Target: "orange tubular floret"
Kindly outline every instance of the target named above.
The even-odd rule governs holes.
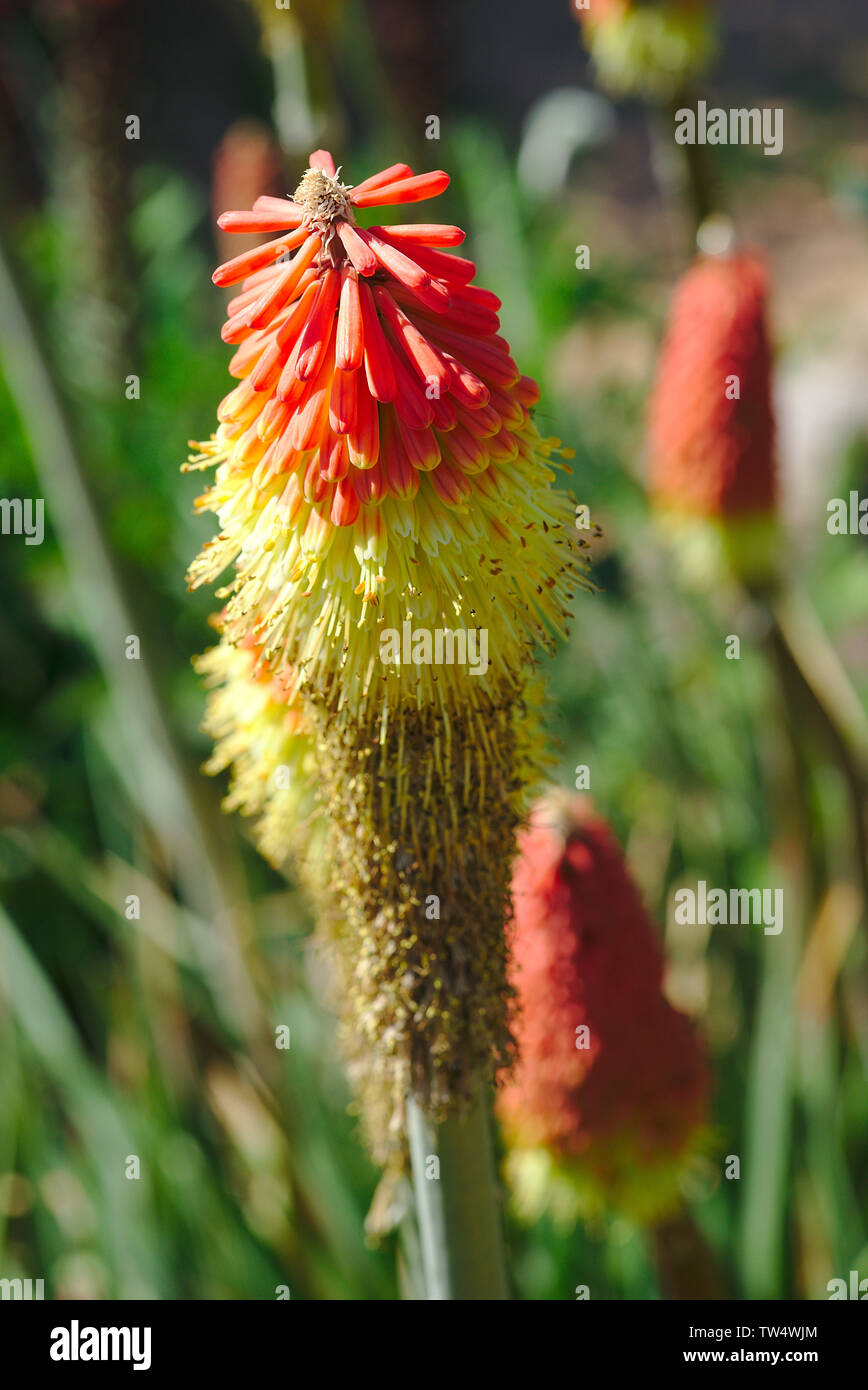
[[[337,225],[337,233],[351,262],[358,272],[366,277],[374,274],[378,268],[378,262],[373,250],[366,243],[363,233],[346,222],[342,222]]]
[[[413,176],[413,170],[407,164],[395,164],[363,181],[354,188],[353,193],[357,195],[365,193]]]
[[[374,292],[377,305],[402,345],[411,365],[415,367],[427,386],[435,382],[440,393],[449,389],[450,371],[442,355],[426,339],[405,313],[401,311],[387,291],[377,286]]]
[[[350,200],[355,206],[363,207],[405,203],[420,201],[439,195],[448,187],[450,180],[449,175],[442,171],[433,172],[404,179],[375,188],[359,186],[350,193]]]
[[[343,272],[339,307],[336,346],[336,365],[343,370],[355,370],[361,366],[364,358],[364,339],[358,281],[355,272],[351,269],[345,268]]]
[[[402,246],[406,248],[414,263],[429,275],[462,284],[470,283],[476,273],[476,267],[473,262],[463,257],[453,256],[420,244],[413,244],[408,237],[402,240],[391,235],[391,229],[377,226],[369,229],[375,236],[400,250]]]
[[[364,345],[364,356],[366,377],[371,394],[381,402],[391,401],[394,397],[396,389],[395,375],[370,288],[364,284],[360,284],[359,289]]]
[[[387,232],[390,239],[399,244],[411,243],[417,246],[439,247],[456,246],[462,244],[466,235],[462,229],[454,225],[442,224],[399,224],[383,229]]]
[[[356,404],[358,392],[358,373],[350,371],[345,371],[339,368],[334,375],[330,403],[330,425],[337,435],[343,436],[349,433],[356,414]]]
[[[242,254],[217,267],[212,275],[212,281],[215,285],[223,287],[239,282],[252,272],[271,264],[287,251],[301,245],[308,235],[307,229],[300,228],[252,250]]]
[[[328,269],[323,276],[301,340],[295,374],[302,381],[313,378],[325,357],[340,287],[340,279],[337,271]]]
[[[217,224],[222,230],[232,233],[269,233],[297,227],[301,224],[303,214],[302,209],[294,207],[289,200],[272,199],[271,202],[280,204],[280,211],[264,209],[245,211],[227,211],[217,218]]]
[[[336,174],[336,169],[332,155],[328,151],[322,150],[318,150],[311,153],[309,160],[309,167],[322,169],[329,177],[334,178]]]

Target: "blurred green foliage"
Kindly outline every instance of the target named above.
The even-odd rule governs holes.
[[[187,901],[113,731],[130,717],[121,693],[96,663],[91,618],[70,600],[75,556],[61,549],[48,496],[46,542],[38,548],[5,536],[0,547],[0,835],[0,1275],[45,1278],[50,1297],[265,1299],[287,1284],[294,1298],[387,1299],[399,1296],[392,1240],[373,1248],[362,1232],[378,1178],[361,1146],[310,944],[311,923],[300,897],[251,851],[242,823],[214,829],[220,788],[202,782],[203,822],[237,894],[232,921],[251,994],[245,1006],[220,987],[224,937]],[[779,817],[768,791],[782,749],[777,695],[748,612],[737,594],[688,588],[654,526],[641,484],[642,426],[651,367],[606,378],[594,365],[592,337],[571,338],[575,325],[653,349],[680,254],[677,234],[651,247],[611,229],[618,208],[588,198],[582,176],[596,177],[593,155],[561,193],[540,206],[517,186],[513,155],[491,121],[453,119],[430,161],[456,173],[438,216],[465,224],[481,278],[504,298],[503,324],[525,369],[542,378],[541,421],[576,449],[570,485],[606,533],[595,570],[601,593],[577,600],[573,637],[549,669],[557,780],[571,786],[577,763],[592,765],[592,795],[625,844],[650,906],[662,927],[674,883],[704,877],[723,887],[766,883],[781,851]],[[60,391],[71,396],[79,449],[104,536],[120,576],[182,765],[193,776],[207,749],[198,727],[203,701],[189,658],[206,645],[213,595],[185,593],[184,569],[212,527],[191,513],[196,479],[177,473],[187,438],[207,435],[228,382],[204,198],[180,172],[146,162],[136,175],[126,237],[137,269],[131,362],[119,363],[114,391],[97,393],[75,386],[74,357],[88,351],[64,318],[67,210],[48,198],[34,208],[4,198],[20,280],[34,298]],[[851,922],[853,942],[833,968],[824,1010],[798,1009],[797,961],[771,954],[762,935],[716,930],[707,942],[668,941],[675,992],[703,1023],[714,1061],[716,1149],[695,1173],[694,1210],[738,1297],[756,1292],[745,1212],[754,1199],[784,1240],[763,1276],[762,1291],[781,1298],[824,1297],[826,1280],[865,1264],[868,1211],[868,993],[865,946]],[[658,1298],[660,1291],[645,1236],[616,1215],[592,1229],[524,1228],[509,1215],[510,1269],[519,1298],[568,1299],[585,1282],[595,1298]],[[791,533],[792,563],[864,700],[868,689],[868,549],[858,536],[822,545],[822,516],[810,546]],[[814,877],[846,926],[848,806],[824,750],[810,742],[802,783]],[[390,130],[391,107],[366,69],[365,101],[384,103],[363,137],[346,140],[340,158],[360,176],[407,154]],[[0,435],[6,496],[36,496],[31,449],[16,402],[0,379]],[[852,437],[827,485],[831,495],[866,483],[866,440]],[[575,271],[572,248],[590,218],[598,229],[591,271]],[[810,148],[804,166],[818,179],[841,161]],[[340,60],[347,66],[362,23],[354,6]],[[742,1155],[742,1180],[721,1179],[724,1154]],[[742,631],[742,660],[723,660],[723,639]],[[760,1198],[751,1197],[746,1154],[763,1170]],[[723,172],[731,185],[753,176],[732,157]],[[141,399],[123,398],[127,371],[141,376]],[[289,1023],[291,1050],[274,1049],[273,1029]],[[142,900],[139,920],[124,915],[130,893]],[[130,1154],[142,1163],[138,1181],[124,1176]]]

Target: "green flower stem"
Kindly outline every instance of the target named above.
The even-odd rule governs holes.
[[[409,1100],[407,1117],[416,1207],[428,1300],[506,1300],[508,1296],[504,1259],[499,1196],[492,1145],[488,1096],[482,1093],[469,1110],[434,1127],[414,1099]]]

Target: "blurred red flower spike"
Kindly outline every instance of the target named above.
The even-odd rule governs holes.
[[[703,1044],[691,1021],[668,1002],[663,991],[663,957],[659,936],[645,909],[612,832],[584,798],[557,793],[538,804],[528,829],[521,834],[512,885],[515,916],[513,981],[517,994],[515,1025],[520,1061],[499,1099],[500,1114],[515,1149],[545,1148],[568,1178],[572,1174],[604,1202],[644,1211],[653,1219],[653,1204],[671,1207],[679,1201],[679,1175],[707,1126],[710,1077]]]
[[[774,512],[777,495],[775,424],[771,387],[771,350],[766,322],[767,276],[762,260],[750,251],[699,258],[683,276],[675,289],[649,411],[650,485],[656,498],[680,511],[706,517],[728,518]]]

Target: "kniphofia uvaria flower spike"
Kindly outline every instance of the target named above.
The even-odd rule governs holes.
[[[658,513],[676,536],[689,569],[714,571],[721,552],[729,569],[748,583],[770,582],[775,575],[778,543],[778,473],[772,383],[772,352],[767,323],[768,280],[765,264],[755,251],[728,250],[720,254],[699,256],[676,285],[649,409],[649,488]]]
[[[500,1113],[512,1147],[507,1166],[520,1204],[533,1216],[547,1205],[565,1219],[614,1208],[642,1221],[655,1221],[679,1207],[684,1173],[706,1140],[710,1077],[702,1043],[691,1021],[670,1004],[663,993],[663,959],[659,939],[610,829],[586,799],[557,793],[539,803],[521,841],[514,872],[515,940],[512,973],[517,995],[516,1029],[520,1063],[499,1100]]]
[[[352,187],[326,152],[318,151],[291,199],[260,197],[251,209],[224,213],[222,229],[272,238],[218,268],[214,283],[235,287],[222,337],[236,349],[229,369],[240,382],[219,406],[217,434],[201,446],[190,466],[218,465],[216,480],[199,505],[218,514],[221,529],[190,570],[193,584],[215,579],[234,562],[219,624],[226,645],[253,644],[259,666],[278,676],[288,704],[298,703],[313,744],[320,804],[327,813],[329,880],[348,945],[354,1026],[373,1049],[399,1103],[410,1088],[435,1112],[464,1094],[474,1071],[490,1077],[509,1055],[505,933],[513,836],[538,766],[539,733],[527,692],[536,657],[563,633],[574,586],[588,583],[568,497],[553,486],[560,442],[540,435],[531,413],[539,391],[519,370],[499,329],[497,297],[474,284],[475,265],[455,251],[465,234],[451,223],[361,226],[381,205],[418,203],[442,193],[450,180],[440,171],[418,175],[400,163]]]

